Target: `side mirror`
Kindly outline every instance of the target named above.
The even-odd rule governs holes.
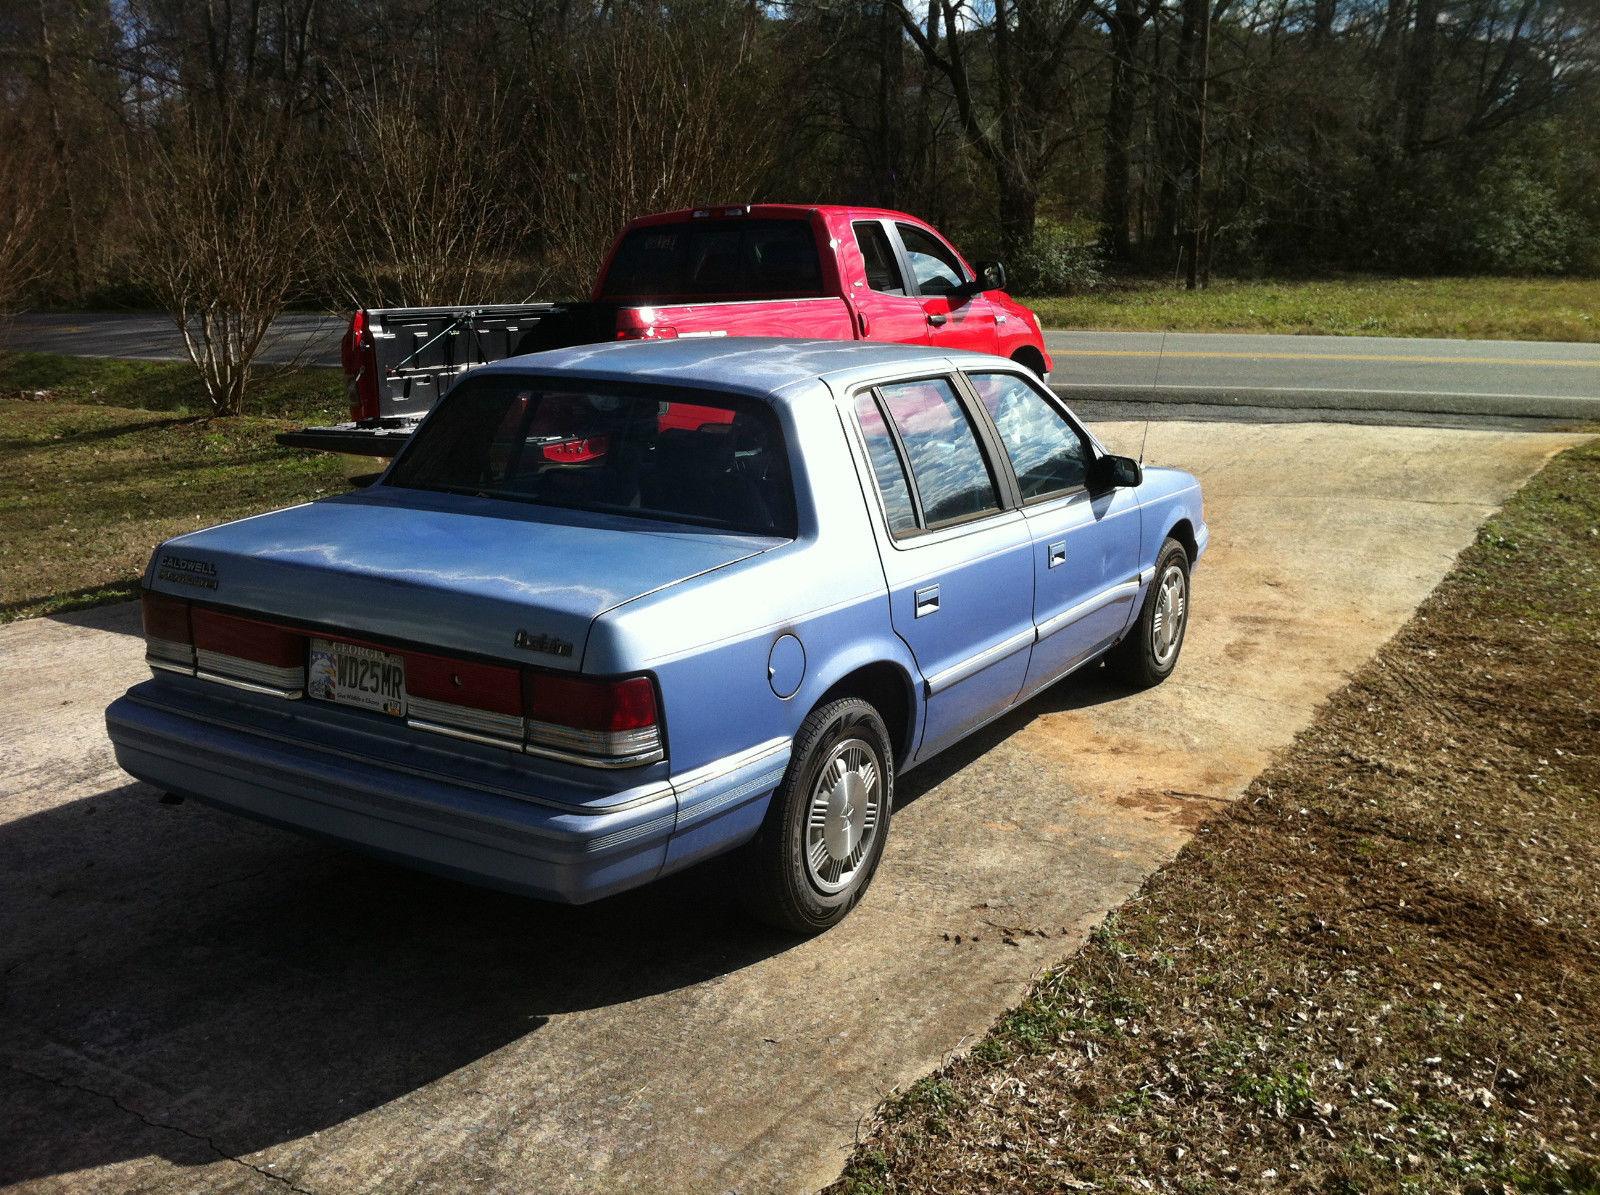
[[[1097,457],[1090,463],[1087,473],[1087,487],[1091,494],[1104,494],[1116,488],[1139,486],[1142,481],[1142,466],[1132,458],[1108,454]]]
[[[998,261],[980,261],[975,265],[980,291],[1002,291],[1006,289],[1007,279],[1004,265]]]

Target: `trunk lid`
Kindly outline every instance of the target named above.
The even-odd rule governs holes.
[[[377,487],[176,537],[157,549],[146,584],[163,593],[329,629],[568,671],[579,671],[593,619],[617,605],[760,553],[785,541],[488,499]]]

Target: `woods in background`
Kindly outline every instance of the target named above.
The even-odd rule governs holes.
[[[1073,289],[1116,269],[1171,276],[1328,269],[1550,272],[1600,269],[1599,9],[1593,0],[805,0],[792,2],[507,0],[491,5],[442,0],[0,0],[0,304],[150,303],[233,321],[216,334],[249,342],[262,315],[289,301],[384,304],[503,300],[583,293],[609,240],[627,217],[690,204],[764,200],[869,203],[912,211],[940,225],[973,254],[1005,257],[1019,291]]]

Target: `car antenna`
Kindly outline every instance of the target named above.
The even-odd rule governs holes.
[[[1151,387],[1159,384],[1160,371],[1164,355],[1165,344],[1167,337],[1167,330],[1162,330],[1162,337],[1158,350],[1158,359],[1155,378]],[[1144,427],[1139,458],[1139,463],[1141,470],[1144,462],[1150,424],[1150,419],[1147,413]]]

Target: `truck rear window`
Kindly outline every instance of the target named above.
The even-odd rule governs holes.
[[[411,438],[385,481],[385,485],[530,502],[541,505],[623,514],[757,534],[795,536],[795,498],[781,429],[771,408],[755,400],[698,390],[498,375],[466,379],[449,394]]]
[[[603,280],[602,298],[735,297],[753,295],[780,297],[813,297],[823,295],[821,271],[814,234],[808,221],[724,219],[638,228],[624,237]]]

